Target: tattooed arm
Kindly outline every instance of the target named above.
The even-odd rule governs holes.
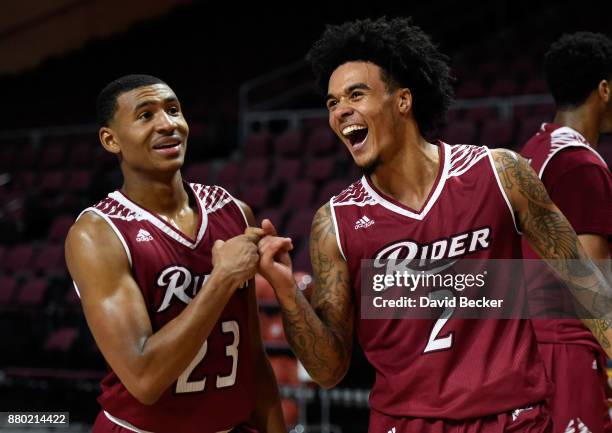
[[[585,315],[594,319],[583,319],[584,324],[589,327],[608,355],[612,358],[612,291],[610,284],[585,253],[573,228],[549,197],[543,184],[525,159],[510,151],[503,149],[496,149],[491,151],[499,177],[518,219],[521,229],[536,252],[550,264],[567,284],[576,302],[577,309],[586,311]]]
[[[347,266],[338,249],[329,204],[325,204],[316,214],[312,224],[310,242],[310,252],[314,276],[315,287],[310,304],[300,291],[292,277],[290,260],[287,251],[282,251],[282,238],[267,236],[260,241],[260,272],[271,284],[274,288],[281,307],[285,334],[293,350],[315,382],[326,388],[336,385],[345,375],[349,365],[352,348],[354,308]],[[276,235],[274,228],[269,221],[264,220],[262,226],[266,234]]]

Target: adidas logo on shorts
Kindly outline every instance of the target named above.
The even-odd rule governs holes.
[[[374,220],[370,219],[366,216],[363,216],[356,221],[355,226],[355,230],[357,230],[361,228],[366,228],[374,224],[375,222]]]
[[[394,427],[390,429],[387,433],[396,433],[396,428]]]
[[[139,242],[147,242],[153,240],[153,238],[151,234],[147,231],[143,229],[140,229],[136,237],[136,241]]]
[[[586,426],[580,418],[576,418],[575,420],[573,419],[569,422],[565,430],[565,433],[592,433],[590,429]]]
[[[512,412],[512,421],[515,421],[521,413],[530,410],[534,408],[531,406],[527,406],[529,407],[521,408],[517,409]]]

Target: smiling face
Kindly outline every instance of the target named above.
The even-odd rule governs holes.
[[[182,113],[180,104],[175,94],[166,84],[157,84],[137,88],[119,95],[116,102],[117,108],[114,116],[108,127],[100,128],[100,138],[104,147],[109,151],[120,156],[122,166],[128,170],[147,172],[166,172],[179,170],[183,163],[185,154],[189,129],[186,121]]]
[[[327,100],[330,126],[346,146],[351,154],[356,164],[368,174],[373,173],[381,163],[391,158],[396,147],[402,144],[396,137],[400,118],[400,99],[399,95],[402,89],[389,90],[382,78],[382,69],[371,62],[353,61],[342,64],[334,70],[329,80]]]

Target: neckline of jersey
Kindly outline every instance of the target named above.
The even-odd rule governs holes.
[[[380,191],[373,183],[369,177],[364,175],[361,180],[362,183],[371,196],[380,204],[384,207],[396,213],[415,219],[420,220],[424,219],[437,200],[441,193],[448,176],[450,156],[450,152],[447,144],[441,141],[438,141],[440,160],[440,169],[427,197],[420,210],[415,210]]]
[[[134,211],[141,213],[155,225],[159,226],[161,224],[163,227],[162,231],[172,238],[175,238],[168,230],[183,239],[185,245],[193,249],[197,246],[203,237],[204,230],[202,230],[204,222],[204,212],[198,196],[190,183],[182,181],[188,195],[191,194],[197,203],[197,227],[195,233],[196,237],[195,239],[188,235],[169,223],[158,215],[158,214],[138,204],[131,199],[120,190],[116,190],[117,193],[126,200],[128,206]]]

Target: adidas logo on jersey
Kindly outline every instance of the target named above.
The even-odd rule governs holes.
[[[512,412],[512,421],[515,421],[522,412],[527,411],[533,409],[533,407],[532,406],[528,406],[528,407],[517,409]]]
[[[590,429],[584,424],[580,418],[576,418],[575,420],[573,419],[569,422],[565,430],[565,433],[592,433]]]
[[[143,229],[140,229],[136,237],[136,241],[139,242],[147,242],[153,240],[153,238],[151,234],[147,231]]]
[[[387,432],[388,433],[396,433],[396,428],[394,427]]]
[[[376,222],[375,221],[368,218],[367,216],[362,217],[356,221],[355,226],[355,230],[357,230],[361,228],[366,228],[374,224]]]

